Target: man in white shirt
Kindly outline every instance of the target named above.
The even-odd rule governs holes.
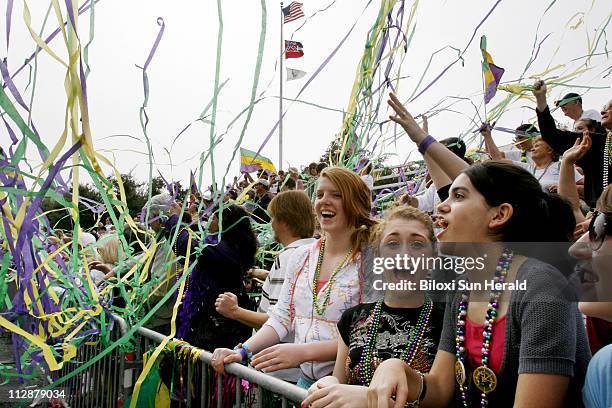
[[[268,207],[268,211],[271,216],[271,226],[275,235],[275,240],[284,246],[283,250],[279,252],[275,259],[274,264],[265,279],[262,289],[262,296],[257,312],[239,307],[235,294],[227,292],[218,296],[216,303],[216,311],[226,317],[238,321],[255,329],[259,329],[267,320],[271,310],[277,302],[287,273],[286,267],[294,250],[302,246],[314,242],[314,211],[309,197],[302,191],[286,191],[278,194],[272,199]],[[290,382],[297,382],[301,372],[299,368],[294,368],[271,373],[272,375]],[[290,333],[280,341],[287,343],[293,341],[293,333]]]
[[[592,119],[600,123],[602,119],[600,113],[593,109],[584,111],[582,107],[582,99],[580,95],[576,93],[567,93],[561,100],[555,101],[555,105],[560,108],[566,116],[574,120],[573,130],[575,131],[577,122],[582,119]]]

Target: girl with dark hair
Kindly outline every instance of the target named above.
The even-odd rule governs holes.
[[[458,171],[458,163],[453,162],[455,156],[420,129],[412,117],[393,94],[389,105],[398,113],[390,118],[403,126],[423,155],[429,155],[453,180],[448,199],[439,206],[441,231],[437,235],[444,253],[461,257],[485,257],[484,268],[467,269],[467,279],[470,284],[491,281],[496,284],[480,290],[473,285],[449,296],[438,352],[429,374],[419,373],[398,359],[387,360],[380,365],[373,378],[368,393],[369,407],[403,406],[406,401],[426,407],[469,406],[571,407],[580,406],[580,391],[590,355],[583,323],[575,302],[571,302],[562,295],[567,284],[562,274],[552,266],[524,255],[522,247],[514,251],[512,242],[531,241],[532,248],[539,246],[532,241],[563,241],[573,229],[573,217],[570,206],[559,198],[542,191],[536,179],[524,170],[512,165],[489,162]]]
[[[196,263],[188,279],[177,321],[176,338],[185,340],[196,347],[212,350],[228,341],[239,341],[250,333],[250,329],[236,321],[221,316],[215,309],[215,301],[220,294],[226,292],[235,293],[244,305],[248,301],[243,281],[247,272],[254,264],[257,242],[251,226],[248,213],[239,206],[230,205],[215,209],[207,231],[218,236],[218,244],[205,246],[199,255],[194,255],[200,243],[195,239],[187,226],[181,226],[174,249],[176,257],[185,256],[191,235],[190,263]],[[171,216],[165,226],[168,236],[172,237],[177,226],[181,209],[175,202],[170,209]]]

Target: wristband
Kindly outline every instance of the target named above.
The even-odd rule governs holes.
[[[422,155],[426,155],[425,154],[430,145],[436,141],[437,140],[430,135],[426,135],[428,136],[420,142],[418,146],[418,150]]]
[[[248,359],[248,355],[247,351],[243,348],[241,348],[238,350],[241,356],[241,359],[242,361],[246,361]]]
[[[244,362],[248,361],[252,358],[253,354],[253,353],[248,351],[248,345],[244,344],[241,343],[234,348],[234,351],[238,351],[241,356],[241,361]]]

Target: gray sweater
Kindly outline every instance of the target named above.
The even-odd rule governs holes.
[[[527,281],[527,291],[512,291],[506,319],[503,360],[500,371],[497,375],[498,382],[496,390],[489,394],[489,407],[512,407],[519,374],[526,373],[552,374],[571,377],[566,403],[569,408],[582,406],[580,395],[590,355],[584,324],[576,303],[567,302],[562,294],[567,284],[565,278],[557,269],[543,262],[530,258],[523,263],[517,272],[517,281]],[[456,324],[460,293],[453,295],[452,303],[446,309],[444,325],[438,349],[455,354],[455,342]],[[480,406],[480,393],[471,380],[474,367],[466,367],[467,377],[470,381],[468,396],[471,406]],[[455,401],[458,405],[460,400],[459,388],[455,382]]]

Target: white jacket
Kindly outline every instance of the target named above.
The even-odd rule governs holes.
[[[269,312],[270,317],[265,324],[272,327],[282,339],[290,331],[294,331],[296,345],[338,339],[337,323],[345,310],[360,303],[361,299],[362,265],[361,254],[356,255],[356,260],[345,265],[337,274],[331,290],[329,301],[323,316],[319,316],[313,307],[312,287],[321,240],[295,249],[287,265],[286,271],[287,275],[276,306]],[[304,376],[312,380],[317,380],[332,373],[335,361],[304,362],[300,367]],[[319,293],[318,302],[322,307],[329,283],[326,283]]]

